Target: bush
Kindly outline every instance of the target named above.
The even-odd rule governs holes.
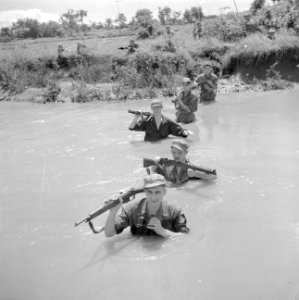
[[[290,83],[282,79],[282,75],[281,74],[276,68],[276,67],[278,63],[277,62],[272,65],[266,71],[266,75],[267,79],[261,83],[264,90],[269,90],[286,89],[291,88],[293,85]]]
[[[216,37],[224,41],[238,41],[246,36],[246,21],[244,17],[240,14],[234,13],[228,13],[228,14],[220,16],[214,19],[205,22],[203,29],[203,35],[205,36]]]
[[[137,35],[137,39],[146,39],[150,37],[150,35],[148,31],[146,29],[142,28],[138,31]]]
[[[297,37],[286,31],[281,31],[276,37],[274,41],[259,33],[253,34],[241,41],[224,56],[223,63],[224,72],[231,73],[235,71],[237,67],[249,67],[273,64],[276,61],[287,63],[285,62],[293,62],[297,64],[299,61],[299,41]]]

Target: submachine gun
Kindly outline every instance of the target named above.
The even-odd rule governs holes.
[[[144,192],[144,188],[140,188],[136,189],[132,188],[127,191],[117,196],[112,198],[105,202],[104,206],[91,213],[90,213],[88,217],[80,221],[75,223],[75,227],[83,223],[88,223],[93,233],[97,234],[98,233],[102,232],[104,230],[104,226],[99,230],[95,229],[93,224],[91,221],[95,218],[112,208],[118,205],[122,198],[122,203],[126,203],[134,199],[135,195]]]

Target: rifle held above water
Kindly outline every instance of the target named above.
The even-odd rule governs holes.
[[[122,199],[122,203],[126,203],[133,199],[136,194],[144,192],[144,188],[140,188],[136,189],[132,188],[122,194],[119,195],[118,198],[114,197],[108,200],[102,207],[91,213],[90,213],[88,217],[80,221],[75,223],[75,227],[83,223],[88,223],[91,229],[94,233],[98,233],[102,231],[103,229],[99,231],[95,230],[95,229],[92,222],[91,221],[95,218],[112,208],[116,206],[120,203],[120,198]]]
[[[166,158],[161,158],[157,161],[153,159],[144,158],[143,161],[143,167],[146,168],[147,168],[154,165],[156,166],[160,164],[169,165],[183,166],[193,170],[195,171],[199,171],[207,174],[211,174],[216,176],[217,174],[216,170],[214,169],[203,167],[196,166],[192,164],[188,163],[181,162]]]

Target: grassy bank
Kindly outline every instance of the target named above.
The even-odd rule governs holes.
[[[178,85],[182,76],[196,76],[201,70],[201,65],[206,61],[211,61],[217,74],[223,73],[233,75],[239,74],[240,80],[250,86],[259,84],[266,89],[290,87],[290,82],[299,82],[299,41],[298,36],[286,31],[279,32],[274,40],[270,40],[264,35],[260,33],[253,34],[235,43],[224,42],[214,38],[204,38],[194,41],[192,34],[192,25],[174,27],[175,34],[171,42],[163,37],[138,41],[140,47],[137,53],[128,56],[125,51],[117,49],[128,44],[128,37],[102,38],[95,34],[84,39],[67,38],[63,39],[46,39],[14,42],[1,44],[0,71],[0,80],[1,88],[9,93],[20,93],[29,88],[45,88],[46,98],[55,101],[55,97],[49,96],[59,94],[59,86],[64,82],[73,82],[73,89],[77,89],[77,96],[73,96],[74,101],[80,100],[129,99],[140,97],[152,97],[160,93],[171,96]],[[57,46],[62,44],[65,49],[62,59],[57,57]],[[78,40],[85,46],[80,54],[75,53]],[[99,86],[110,85],[109,91],[102,92]],[[99,84],[94,93],[89,85]],[[234,80],[226,84],[234,84]]]

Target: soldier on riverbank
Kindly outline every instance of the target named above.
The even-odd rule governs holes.
[[[127,54],[129,55],[135,53],[139,47],[140,46],[136,43],[135,43],[134,39],[130,39],[129,44],[128,46],[124,47],[120,47],[117,49],[123,50],[127,49]]]
[[[167,118],[161,113],[163,106],[161,100],[155,100],[151,101],[151,106],[152,114],[146,118],[141,115],[135,115],[129,127],[130,130],[139,131],[145,131],[145,136],[144,141],[157,141],[166,138],[170,134],[186,138],[189,134],[187,130],[182,128],[182,127],[173,121]]]
[[[202,36],[202,34],[203,28],[202,23],[203,22],[199,21],[194,24],[193,33],[194,40],[196,40],[197,35],[199,40]]]
[[[180,208],[172,204],[167,203],[164,199],[167,191],[164,177],[159,174],[152,174],[145,177],[143,186],[146,197],[140,200],[134,200],[122,206],[122,203],[115,207],[111,208],[105,224],[105,233],[106,237],[111,237],[122,232],[125,228],[130,226],[131,232],[134,235],[157,235],[165,238],[169,238],[177,235],[183,232],[185,233],[189,231],[189,229],[186,224],[187,222],[186,218]],[[121,207],[120,214],[118,212]]]

